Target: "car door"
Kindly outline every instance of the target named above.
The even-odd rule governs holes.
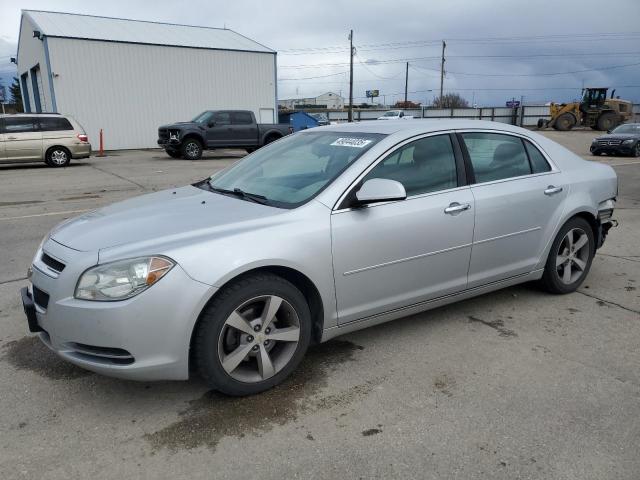
[[[455,154],[457,147],[456,139],[448,134],[427,136],[404,143],[371,167],[346,195],[347,200],[366,181],[373,178],[386,178],[401,182],[407,192],[406,200],[381,203],[358,208],[343,208],[348,204],[344,202],[332,213],[331,222],[335,284],[339,323],[345,323],[460,291],[466,287],[474,222],[474,200],[469,187],[465,185],[464,168],[460,155]]]
[[[36,118],[28,116],[17,115],[5,117],[5,154],[7,160],[22,162],[31,162],[43,159],[42,144],[42,133],[39,128]]]
[[[226,147],[235,145],[231,136],[232,129],[230,112],[226,111],[217,111],[213,116],[206,128],[206,139],[207,147]]]
[[[460,132],[461,145],[473,172],[475,182],[471,187],[475,202],[475,227],[469,274],[469,288],[530,272],[534,269],[546,244],[550,239],[560,219],[568,189],[560,180],[560,172],[552,166],[539,149],[530,141],[514,134],[486,132]]]
[[[254,121],[252,112],[244,111],[231,112],[232,133],[231,132],[234,143],[234,145],[241,146],[254,146],[258,145],[258,129],[257,125]]]

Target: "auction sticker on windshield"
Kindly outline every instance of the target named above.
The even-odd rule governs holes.
[[[369,139],[357,138],[339,138],[329,145],[334,146],[340,146],[358,148],[363,148],[373,142]]]

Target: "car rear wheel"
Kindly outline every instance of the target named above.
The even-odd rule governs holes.
[[[70,152],[66,148],[57,146],[49,149],[46,153],[45,159],[45,163],[50,166],[56,168],[61,167],[65,167],[69,165],[71,158]]]
[[[636,157],[640,157],[640,141],[638,141],[635,146],[632,152],[632,156]]]
[[[302,293],[293,285],[280,277],[270,274],[258,274],[246,277],[223,289],[203,312],[195,334],[195,357],[200,374],[211,387],[225,394],[236,396],[251,395],[271,388],[286,379],[299,364],[307,350],[311,336],[311,318],[308,305]]]
[[[551,293],[562,294],[570,293],[578,289],[588,274],[595,251],[594,235],[590,224],[582,218],[576,217],[569,221],[561,228],[552,245],[541,281],[543,287]]]
[[[183,144],[181,150],[182,155],[185,159],[192,160],[196,160],[201,158],[203,148],[201,143],[196,139],[187,139]]]

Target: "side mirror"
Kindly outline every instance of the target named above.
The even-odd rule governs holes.
[[[217,123],[213,120],[210,120],[207,125],[208,125],[209,128],[211,128],[215,126],[216,124]]]
[[[375,178],[373,179],[367,180],[356,194],[357,204],[362,205],[387,201],[402,200],[406,199],[407,195],[404,186],[398,181],[387,179],[379,179]]]

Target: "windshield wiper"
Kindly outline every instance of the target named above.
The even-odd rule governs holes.
[[[257,194],[250,193],[246,192],[239,188],[230,189],[226,189],[215,187],[208,182],[211,190],[216,192],[229,195],[233,195],[240,198],[257,203],[265,205],[269,205],[269,200],[264,196]]]

